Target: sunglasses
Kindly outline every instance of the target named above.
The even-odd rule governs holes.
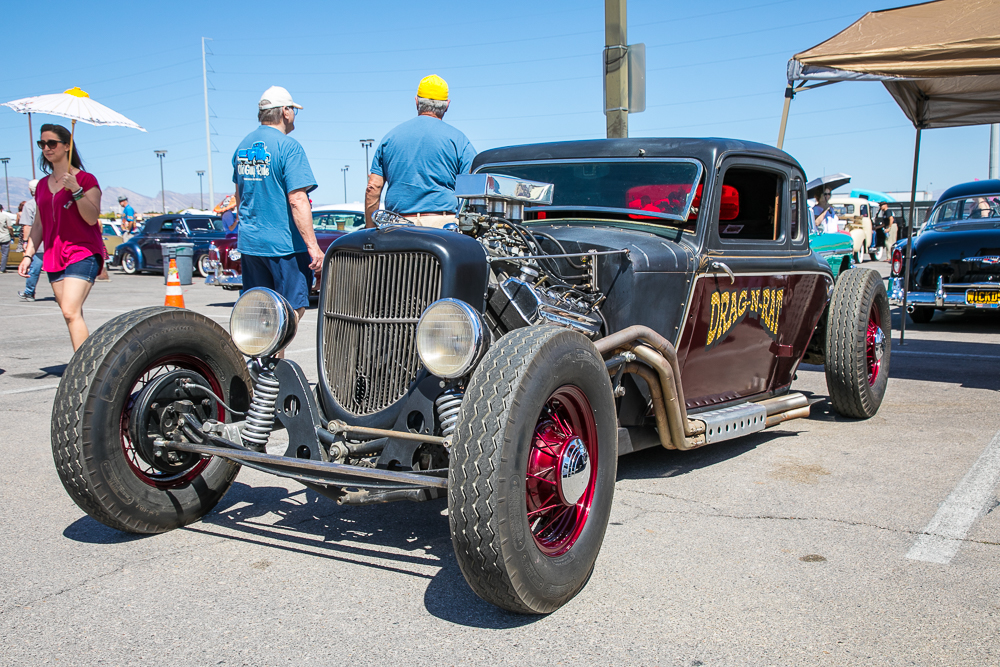
[[[290,109],[293,111],[293,115],[296,116],[298,115],[299,109],[295,107],[283,107],[286,109]]]
[[[37,140],[37,146],[41,149],[47,148],[51,149],[55,149],[59,144],[66,143],[58,140]]]

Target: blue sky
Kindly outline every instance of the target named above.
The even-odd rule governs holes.
[[[144,126],[149,133],[79,124],[77,135],[87,168],[106,186],[121,186],[152,197],[161,189],[156,149],[168,149],[164,164],[166,190],[198,193],[197,170],[207,168],[200,37],[210,37],[209,75],[214,177],[217,201],[231,186],[231,156],[239,140],[256,126],[256,102],[267,86],[283,85],[303,107],[293,136],[305,146],[320,187],[312,197],[317,204],[344,201],[343,166],[347,165],[347,200],[361,200],[365,181],[365,154],[359,139],[380,139],[389,129],[413,116],[415,87],[422,76],[436,72],[450,83],[452,104],[446,120],[467,134],[477,150],[512,144],[605,137],[602,95],[603,1],[384,2],[249,2],[95,3],[82,12],[80,3],[56,2],[44,6],[10,2],[4,13],[7,41],[0,78],[0,102],[77,87]],[[631,0],[628,5],[628,42],[647,44],[647,110],[630,117],[630,136],[723,136],[775,144],[788,59],[840,31],[868,11],[902,5],[845,0],[836,3],[795,0],[708,0],[698,3],[656,0]],[[809,177],[842,171],[851,174],[857,187],[888,190],[909,188],[915,131],[882,86],[874,83],[845,83],[799,94],[793,102],[784,148],[801,161]],[[982,126],[924,132],[919,187],[937,189],[987,175],[989,128]],[[9,175],[31,177],[27,118],[0,106],[0,153],[11,158]],[[33,116],[36,134],[39,125],[52,119]]]

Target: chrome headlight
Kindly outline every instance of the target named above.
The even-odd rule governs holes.
[[[267,357],[280,350],[288,344],[296,333],[297,325],[295,314],[287,300],[276,292],[266,288],[253,288],[246,291],[237,301],[231,314],[230,323],[230,332],[236,346],[245,355],[251,357]]]
[[[416,330],[416,346],[421,360],[431,374],[439,377],[451,379],[464,375],[482,358],[487,346],[485,326],[479,313],[466,303],[457,299],[447,298],[436,301],[426,308],[419,321]]]
[[[228,253],[228,258],[232,261],[237,261],[241,259],[241,252],[235,248],[231,248]]]

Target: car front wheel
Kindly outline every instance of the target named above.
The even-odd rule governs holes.
[[[542,614],[554,611],[575,596],[588,581],[601,547],[611,511],[617,465],[617,425],[613,394],[606,367],[591,342],[578,333],[547,325],[514,330],[495,344],[473,374],[461,408],[450,454],[448,495],[449,521],[457,561],[469,585],[480,598],[515,613]]]
[[[825,357],[827,386],[834,409],[841,415],[861,419],[868,419],[877,413],[887,388],[891,347],[891,323],[888,297],[880,274],[875,270],[856,268],[841,274],[835,285],[828,312]]]
[[[225,330],[205,316],[183,309],[152,307],[129,312],[112,319],[88,337],[67,366],[55,396],[52,419],[51,445],[57,472],[70,497],[93,518],[113,528],[131,533],[159,533],[194,522],[213,508],[232,483],[240,466],[223,459],[161,449],[154,443],[170,413],[159,411],[178,397],[188,399],[200,421],[210,418],[226,421],[223,407],[205,392],[181,396],[183,378],[208,389],[238,411],[249,409],[249,378],[245,364]]]
[[[130,251],[123,251],[120,264],[122,271],[126,274],[133,275],[138,272],[138,262],[136,256]]]

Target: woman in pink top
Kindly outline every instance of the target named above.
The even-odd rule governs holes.
[[[59,124],[43,124],[38,145],[42,152],[39,165],[49,176],[40,182],[36,190],[37,215],[17,273],[23,277],[27,277],[32,255],[44,240],[43,266],[68,327],[74,351],[78,349],[89,334],[83,315],[83,305],[103,264],[104,247],[98,217],[100,212],[101,192],[96,178],[83,170],[78,148],[74,143],[70,165],[70,132]]]

